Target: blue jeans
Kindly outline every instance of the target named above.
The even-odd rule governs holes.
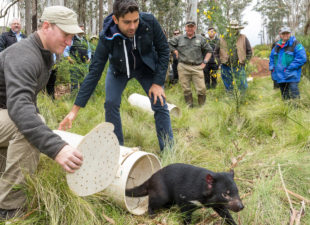
[[[231,67],[224,64],[222,64],[221,69],[221,76],[224,84],[227,91],[232,91],[233,89],[233,83],[234,79],[237,85],[238,85],[238,89],[243,91],[247,89],[248,85],[247,83],[245,70],[244,66],[240,65],[236,67]]]
[[[288,82],[286,83],[279,83],[279,85],[281,92],[282,97],[284,100],[291,99],[299,98],[300,96],[298,85],[298,82]]]
[[[127,84],[130,79],[127,78],[127,76],[114,76],[110,68],[109,68],[107,73],[105,86],[106,92],[106,98],[104,106],[105,108],[105,114],[106,122],[110,122],[115,126],[114,131],[119,141],[120,145],[124,145],[124,141],[122,127],[120,113],[121,95]],[[173,135],[171,125],[170,116],[166,102],[165,101],[163,107],[158,99],[156,103],[157,104],[153,104],[153,96],[150,98],[152,110],[154,111],[155,125],[160,148],[160,150],[163,150],[166,144],[173,144]],[[143,88],[147,95],[150,88],[153,82],[153,78],[146,76],[132,76],[136,78]]]

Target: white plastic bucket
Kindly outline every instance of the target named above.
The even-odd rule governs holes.
[[[137,148],[131,148],[119,146],[118,141],[113,131],[114,127],[109,123],[100,124],[85,136],[75,134],[64,131],[55,130],[53,131],[69,144],[82,152],[84,158],[82,167],[73,174],[67,174],[67,179],[68,185],[73,192],[80,196],[86,196],[104,190],[105,194],[113,199],[122,207],[126,209],[131,213],[137,215],[142,215],[148,210],[148,196],[144,197],[134,198],[125,196],[125,190],[137,186],[141,184],[153,175],[157,171],[162,168],[159,160],[154,154],[141,151]]]
[[[128,98],[129,103],[134,106],[136,106],[142,109],[151,113],[154,113],[151,107],[150,99],[146,96],[135,93],[132,93]],[[181,112],[180,108],[173,104],[167,103],[168,109],[171,115],[176,116],[174,117],[179,117],[181,116]]]
[[[157,157],[153,154],[142,151],[140,151],[136,148],[129,148],[120,146],[119,168],[116,175],[114,180],[104,191],[107,195],[111,197],[120,205],[131,213],[135,215],[141,215],[148,211],[148,196],[144,197],[134,198],[125,196],[125,190],[139,185],[145,181],[161,168],[161,164]]]

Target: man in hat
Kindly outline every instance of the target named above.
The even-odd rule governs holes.
[[[173,135],[171,126],[169,110],[165,100],[166,98],[163,87],[165,81],[169,58],[169,47],[163,30],[154,16],[148,13],[140,13],[138,5],[135,0],[115,0],[113,6],[113,14],[110,14],[104,21],[104,27],[100,34],[99,40],[94,57],[91,62],[88,75],[86,76],[80,89],[72,109],[59,125],[59,129],[65,130],[70,128],[80,109],[86,105],[101,77],[107,61],[109,60],[109,66],[106,77],[105,84],[105,119],[114,125],[114,131],[121,146],[124,144],[123,134],[120,113],[120,107],[122,94],[129,80],[135,78],[141,85],[146,93],[149,97],[154,114],[157,136],[160,148],[162,151],[168,144],[168,148],[173,142]]]
[[[175,54],[178,59],[178,68],[179,80],[183,90],[185,100],[188,106],[193,107],[193,100],[191,88],[191,81],[193,81],[195,87],[198,95],[198,103],[201,107],[205,103],[206,97],[206,88],[204,78],[203,70],[206,65],[211,57],[212,49],[208,43],[206,42],[205,38],[200,35],[195,33],[196,31],[196,23],[193,21],[187,21],[185,27],[186,34],[177,36],[170,40],[169,44],[171,52]]]
[[[84,35],[84,25],[80,23],[80,27],[83,32],[75,35],[74,36],[70,45],[66,47],[63,55],[67,58],[72,65],[70,68],[71,92],[72,92],[78,89],[80,83],[80,86],[87,70],[88,64],[90,61],[92,54],[89,42],[86,39]]]
[[[208,30],[208,35],[206,39],[208,44],[210,45],[213,51],[212,54],[212,56],[209,61],[206,65],[204,69],[204,73],[206,88],[208,88],[206,89],[215,88],[217,84],[217,77],[216,73],[218,69],[218,65],[215,59],[214,52],[215,49],[218,44],[219,46],[219,39],[216,35],[216,31],[214,27],[209,27]]]
[[[71,173],[80,168],[83,158],[80,152],[76,149],[70,146],[44,124],[44,119],[39,113],[36,103],[37,95],[45,86],[49,78],[49,72],[53,64],[53,60],[52,53],[61,54],[67,45],[70,45],[73,35],[82,32],[77,23],[77,15],[71,10],[65,7],[59,6],[52,6],[44,9],[40,22],[40,27],[38,31],[32,34],[26,39],[13,45],[9,48],[0,53],[0,221],[11,218],[20,214],[24,205],[26,198],[24,191],[16,186],[22,186],[25,182],[25,174],[32,174],[36,170],[39,160],[40,152],[44,153],[62,166],[67,172]]]
[[[216,47],[215,52],[216,57],[221,65],[221,76],[225,87],[227,91],[232,91],[234,87],[233,86],[234,80],[238,86],[239,90],[245,91],[248,87],[246,77],[245,66],[247,62],[251,59],[252,55],[252,51],[250,43],[246,36],[240,33],[240,30],[245,27],[239,25],[238,21],[232,20],[228,28],[228,32],[224,38],[220,38],[220,44]]]
[[[306,63],[307,59],[306,51],[302,45],[295,37],[296,36],[291,36],[291,29],[288,27],[282,27],[280,30],[280,39],[272,50],[270,56],[269,70],[272,72],[272,79],[278,83],[280,87],[282,97],[284,100],[291,99],[299,98],[300,96],[298,85],[300,81],[301,75],[301,67]]]
[[[20,19],[16,18],[13,18],[11,21],[10,25],[11,27],[10,31],[2,33],[0,36],[0,52],[2,51],[13,44],[20,41],[21,40],[26,38],[26,35],[22,34],[21,31],[21,24]]]

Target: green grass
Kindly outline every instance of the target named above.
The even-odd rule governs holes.
[[[244,210],[239,213],[232,213],[233,217],[242,224],[273,225],[288,224],[290,212],[288,202],[283,190],[278,170],[278,164],[281,165],[284,180],[288,189],[310,199],[310,82],[304,78],[300,84],[301,100],[294,102],[282,102],[279,90],[273,90],[272,80],[268,77],[255,79],[251,82],[237,114],[235,98],[227,95],[221,82],[217,89],[208,91],[206,105],[202,107],[197,107],[197,99],[195,95],[196,107],[192,109],[186,108],[181,89],[179,85],[165,89],[168,101],[180,107],[183,115],[179,118],[171,117],[175,140],[175,145],[173,149],[160,154],[156,136],[154,120],[152,115],[128,104],[127,98],[130,94],[136,92],[144,94],[142,89],[136,81],[130,81],[123,94],[121,113],[126,147],[140,146],[142,150],[159,155],[163,166],[176,162],[188,163],[210,169],[217,172],[229,170],[233,159],[245,155],[235,168],[235,178],[245,206]],[[53,224],[57,225],[80,224],[109,224],[102,213],[113,219],[117,225],[152,224],[181,224],[181,216],[177,207],[167,210],[161,210],[154,220],[146,216],[133,216],[101,193],[82,198],[74,195],[69,189],[65,180],[65,174],[60,167],[49,158],[42,156],[36,176],[28,179],[26,191],[28,197],[27,210],[28,214],[21,220],[12,221],[12,224]],[[104,78],[86,107],[80,111],[71,131],[83,135],[87,133],[99,123],[104,121],[104,98],[103,94]],[[53,102],[44,95],[40,95],[38,105],[48,124],[52,129],[57,129],[58,124],[71,108],[75,98],[68,95]],[[209,217],[213,212],[209,209],[200,209],[195,212],[193,218],[195,224]],[[310,224],[310,214],[307,210],[300,224]],[[300,200],[291,196],[295,208],[300,210]],[[217,224],[221,219],[216,219],[209,224]]]

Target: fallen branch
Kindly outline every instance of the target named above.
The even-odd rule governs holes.
[[[305,202],[303,201],[302,200],[301,205],[302,205],[300,210],[297,216],[296,220],[296,224],[294,225],[299,225],[300,224],[301,216],[304,214],[305,210]]]
[[[291,191],[287,189],[285,190],[291,195],[299,199],[300,200],[305,202],[306,204],[310,204],[310,200],[309,200],[302,196]]]
[[[115,225],[116,224],[114,220],[106,215],[105,214],[104,210],[102,214],[106,221],[110,223],[111,224]]]
[[[254,184],[254,181],[252,180],[240,178],[236,178],[235,176],[234,180],[245,181],[249,183]]]
[[[232,161],[232,165],[231,163],[230,169],[232,169],[236,167],[240,161],[244,158],[247,153],[248,152],[244,152],[242,155],[237,157],[238,158],[233,158]]]
[[[300,211],[295,210],[293,207],[291,200],[289,196],[288,190],[286,188],[282,174],[280,164],[278,164],[278,167],[281,180],[283,188],[286,194],[287,198],[289,202],[290,208],[290,220],[289,225],[294,225],[294,222],[297,225],[301,224],[300,223],[300,219],[302,214],[303,214],[305,207],[304,199],[302,202],[302,207]],[[293,193],[296,195],[298,194]],[[299,197],[301,197],[300,195]]]

